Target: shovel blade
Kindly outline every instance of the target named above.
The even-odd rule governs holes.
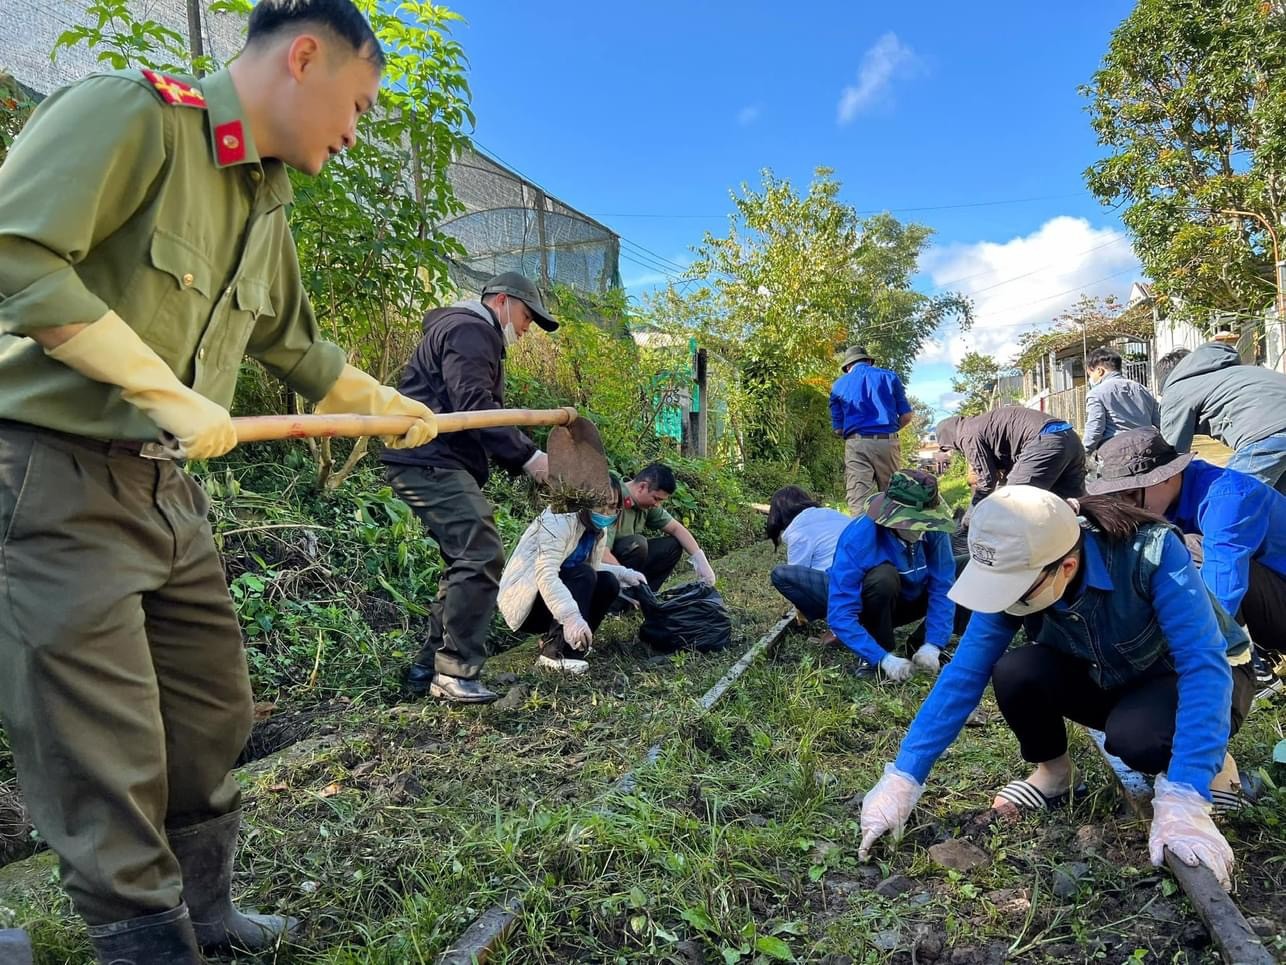
[[[610,499],[611,487],[608,466],[600,435],[594,423],[581,416],[566,426],[555,426],[548,437],[549,481],[551,487],[565,491],[597,494],[602,497],[595,501],[600,504]]]

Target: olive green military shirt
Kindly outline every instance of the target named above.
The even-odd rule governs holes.
[[[322,340],[304,289],[285,207],[293,197],[284,164],[259,158],[230,75],[224,71],[196,81],[123,71],[94,75],[54,94],[37,109],[0,167],[0,418],[103,439],[155,440],[160,430],[140,411],[122,400],[118,387],[96,382],[49,358],[28,333],[44,328],[97,321],[111,308],[193,389],[227,408],[232,402],[239,366],[247,353],[312,402],[325,396],[346,361],[343,349]]]
[[[613,528],[609,528],[606,538],[609,546],[618,538],[629,535],[642,535],[648,532],[659,532],[674,521],[674,517],[660,506],[655,506],[645,510],[636,507],[631,502],[620,510]]]

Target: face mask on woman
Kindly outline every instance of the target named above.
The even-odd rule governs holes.
[[[605,530],[616,522],[616,514],[612,513],[608,513],[590,512],[591,520],[596,528],[600,530]]]
[[[1044,579],[1035,592],[1030,592],[1025,599],[1021,599],[1003,611],[1012,616],[1023,617],[1039,612],[1051,606],[1061,599],[1072,577],[1063,575],[1063,568],[1060,563],[1058,569]]]

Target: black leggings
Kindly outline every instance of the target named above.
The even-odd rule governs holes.
[[[566,585],[576,602],[580,613],[592,630],[596,631],[620,592],[619,581],[612,572],[596,570],[586,562],[560,571],[560,579]],[[541,646],[541,655],[557,659],[564,655],[564,649],[574,653],[564,640],[561,627],[555,621],[543,597],[538,593],[530,613],[520,628],[520,632],[545,634]]]
[[[1042,644],[1031,644],[1007,651],[993,668],[993,687],[998,706],[1019,742],[1023,759],[1035,765],[1061,757],[1067,750],[1066,719],[1105,732],[1107,750],[1122,759],[1129,767],[1149,775],[1166,771],[1169,765],[1178,704],[1177,674],[1170,672],[1152,675],[1113,690],[1105,690],[1091,680],[1089,663]],[[1248,713],[1255,689],[1250,663],[1232,668],[1233,690],[1229,736],[1236,733]]]

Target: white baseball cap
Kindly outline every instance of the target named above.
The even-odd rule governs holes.
[[[1065,500],[1045,490],[1025,485],[1011,485],[1003,487],[980,502],[973,511],[968,538],[970,561],[947,595],[952,601],[974,612],[997,613],[1013,605],[1030,589],[1046,566],[1067,556],[1078,544],[1081,530],[1075,512]]]

